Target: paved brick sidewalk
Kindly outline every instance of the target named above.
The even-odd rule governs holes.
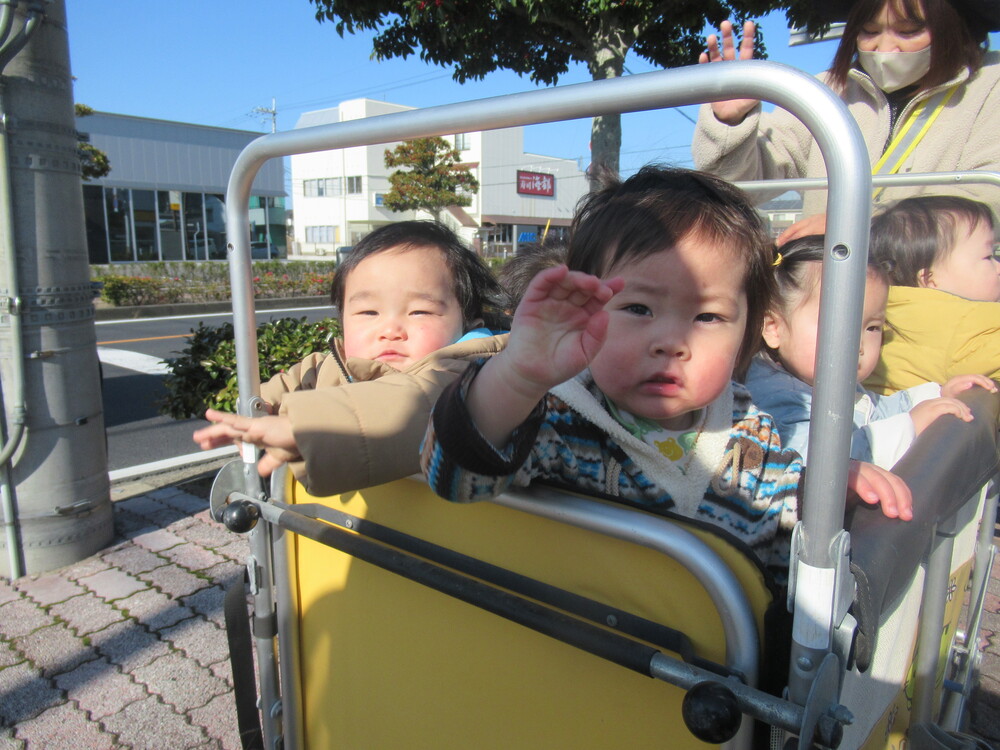
[[[247,542],[208,518],[206,482],[157,488],[147,485],[114,488],[115,543],[100,554],[59,570],[10,582],[0,578],[0,750],[126,749],[185,750],[196,748],[239,750],[228,648],[223,627],[222,599],[226,587],[241,576]],[[1000,564],[991,582],[983,624],[985,645],[981,684],[973,705],[971,732],[1000,747]]]
[[[224,589],[241,575],[247,542],[209,519],[206,500],[175,487],[147,491],[114,503],[115,544],[94,557],[50,573],[9,582],[0,578],[0,748],[60,749],[147,748],[153,750],[201,748],[240,749],[222,607]]]

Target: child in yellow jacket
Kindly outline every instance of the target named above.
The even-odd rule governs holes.
[[[874,261],[890,266],[890,290],[886,312],[887,329],[879,363],[864,385],[879,394],[892,393],[927,381],[943,383],[956,375],[978,374],[1000,379],[1000,261],[996,254],[993,217],[988,205],[957,196],[921,196],[905,199],[873,220],[870,253]]]

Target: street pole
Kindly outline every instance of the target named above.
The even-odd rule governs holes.
[[[10,578],[50,570],[86,558],[111,542],[113,530],[104,422],[85,229],[64,0],[0,1],[0,121],[2,128],[0,206],[0,385],[2,389],[5,445],[14,449],[0,472],[4,533],[0,539],[0,574]]]

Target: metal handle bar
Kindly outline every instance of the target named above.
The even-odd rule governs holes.
[[[841,100],[818,80],[789,66],[767,61],[740,61],[721,66],[700,65],[391,114],[262,136],[249,144],[237,158],[227,188],[226,209],[241,415],[253,415],[258,404],[259,382],[249,244],[249,200],[253,178],[266,160],[288,155],[461,132],[492,129],[746,97],[770,101],[797,116],[812,133],[825,160],[830,186],[820,325],[811,451],[826,458],[811,465],[802,512],[803,547],[799,563],[814,572],[806,606],[796,608],[796,632],[810,634],[808,647],[820,652],[828,648],[833,611],[832,574],[836,566],[831,543],[842,530],[848,466],[856,354],[860,339],[861,313],[866,271],[872,178],[870,162],[861,132]],[[255,452],[245,451],[244,462],[256,460]],[[254,495],[259,488],[247,486],[248,494]]]
[[[945,172],[875,175],[872,179],[873,187],[899,187],[982,184],[1000,186],[1000,172],[970,170]],[[779,188],[784,190],[795,191],[826,189],[829,181],[824,178],[798,178],[788,179],[740,181],[734,184],[750,194]]]

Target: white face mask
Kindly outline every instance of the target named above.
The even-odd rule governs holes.
[[[879,88],[886,93],[891,93],[916,83],[927,74],[930,68],[931,56],[931,47],[930,46],[915,52],[890,52],[858,51],[858,58],[861,66]]]

